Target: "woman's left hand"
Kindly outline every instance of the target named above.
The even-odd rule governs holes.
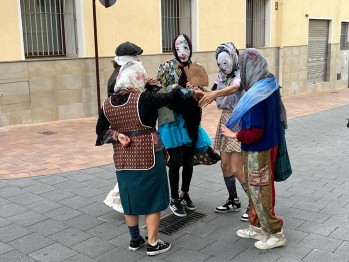
[[[221,126],[221,134],[229,138],[236,138],[236,133],[235,133],[229,129],[223,124]]]

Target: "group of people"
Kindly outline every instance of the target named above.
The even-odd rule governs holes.
[[[228,199],[223,205],[216,207],[215,211],[221,213],[241,210],[241,203],[237,194],[236,178],[249,199],[248,207],[241,220],[250,222],[248,229],[241,229],[236,232],[239,237],[256,239],[255,248],[268,249],[284,245],[286,241],[282,231],[283,221],[274,214],[275,198],[274,180],[276,153],[281,138],[280,121],[280,100],[279,86],[274,76],[269,72],[266,60],[260,52],[255,49],[247,49],[240,54],[232,42],[220,44],[216,51],[216,59],[219,72],[211,91],[194,85],[188,81],[184,68],[191,65],[192,47],[189,37],[182,33],[173,40],[173,59],[160,65],[156,78],[149,78],[139,58],[143,51],[139,46],[129,42],[124,43],[117,47],[113,73],[108,83],[108,97],[104,102],[100,112],[96,127],[97,138],[96,145],[112,143],[114,150],[113,158],[116,170],[117,184],[112,192],[117,210],[124,213],[131,238],[129,250],[135,251],[147,244],[147,254],[151,256],[166,252],[172,245],[157,238],[161,212],[169,207],[176,216],[186,216],[186,212],[195,211],[197,207],[189,196],[190,183],[192,178],[194,154],[205,152],[211,144],[211,139],[201,125],[202,108],[215,100],[218,108],[222,111],[214,142],[214,148],[220,152],[222,173],[228,192]],[[139,228],[139,215],[145,215],[147,237],[141,235]],[[179,193],[180,170],[181,166],[181,189]],[[166,169],[168,165],[168,176]]]

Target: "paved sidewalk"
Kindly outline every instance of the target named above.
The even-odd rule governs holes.
[[[160,238],[173,244],[171,251],[150,259],[145,254],[144,247],[136,252],[127,251],[129,236],[122,216],[104,205],[102,201],[115,182],[114,168],[111,162],[112,149],[108,146],[94,147],[94,134],[95,118],[83,119],[13,127],[0,128],[0,261],[79,261],[83,262],[96,261],[276,261],[349,261],[349,163],[346,158],[349,154],[349,129],[346,125],[349,114],[349,88],[322,93],[284,98],[289,118],[289,128],[286,135],[294,173],[286,182],[276,184],[276,213],[284,219],[284,230],[287,240],[287,246],[267,251],[254,249],[253,240],[237,238],[235,231],[248,225],[238,219],[242,213],[214,214],[214,207],[224,202],[227,196],[219,165],[195,167],[191,191],[192,198],[199,206],[198,212],[206,213],[206,217],[170,236],[160,234]],[[204,110],[203,125],[213,137],[219,114],[213,104]],[[244,209],[248,203],[238,186]],[[49,131],[46,135],[39,133]]]

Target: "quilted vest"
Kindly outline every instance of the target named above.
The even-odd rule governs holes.
[[[104,109],[104,114],[109,121],[112,129],[113,129],[130,137],[131,142],[127,147],[123,147],[120,142],[113,143],[114,152],[113,157],[116,170],[147,170],[152,168],[155,164],[155,158],[153,138],[152,133],[156,132],[156,128],[143,125],[140,120],[138,109],[138,102],[140,93],[130,93],[128,100],[125,104],[116,106],[112,105],[109,99],[105,100],[103,105]]]

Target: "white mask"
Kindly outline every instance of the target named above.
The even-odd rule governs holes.
[[[190,53],[191,51],[188,44],[187,40],[185,39],[183,35],[179,35],[176,40],[175,42],[175,46],[176,52],[181,62],[185,63],[186,62],[189,60]]]
[[[217,64],[219,68],[224,74],[228,75],[232,73],[233,69],[233,63],[232,59],[228,53],[226,52],[222,52],[218,55],[217,60]]]

